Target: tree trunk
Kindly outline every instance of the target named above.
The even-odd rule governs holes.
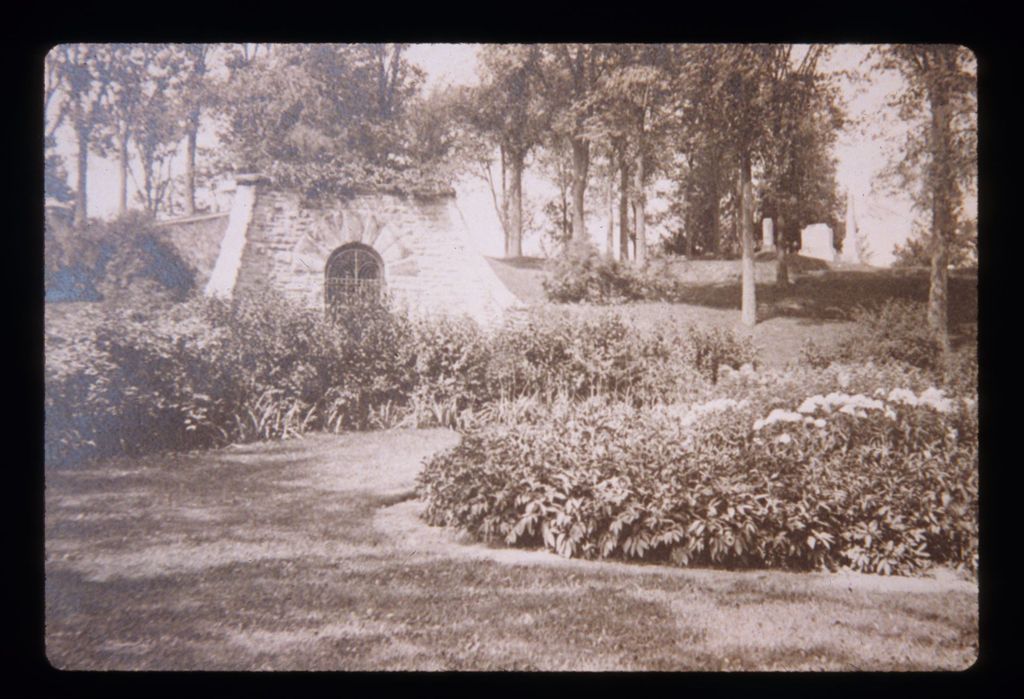
[[[508,207],[509,225],[506,248],[506,257],[522,257],[522,176],[525,157],[519,153],[514,153],[509,160],[509,178]]]
[[[128,134],[123,132],[120,136],[118,146],[119,170],[118,195],[118,206],[117,210],[118,216],[123,216],[127,210],[127,189],[128,167]]]
[[[756,324],[756,300],[754,254],[753,213],[753,202],[751,162],[749,154],[742,154],[739,174],[740,206],[740,231],[742,250],[742,298],[741,311],[742,321],[745,325],[752,326]]]
[[[928,323],[940,344],[944,353],[947,357],[951,348],[948,327],[948,248],[954,234],[954,198],[956,194],[956,186],[950,160],[949,138],[950,120],[948,99],[944,89],[938,85],[931,91],[930,98],[932,117],[932,128],[933,158],[931,179],[932,201],[932,231],[931,236],[932,254],[928,310]]]
[[[716,177],[712,182],[712,191],[710,200],[711,226],[709,245],[709,252],[716,257],[720,254],[721,247],[720,220],[720,196],[717,179]]]
[[[784,228],[786,220],[783,214],[779,213],[775,222],[774,241],[776,252],[777,265],[776,272],[776,286],[788,286],[790,281],[789,277],[787,257],[784,241]]]
[[[642,155],[638,155],[636,159],[634,174],[635,222],[636,229],[635,236],[635,246],[636,254],[635,259],[638,265],[644,265],[647,260],[647,250],[645,214],[644,172]]]
[[[188,120],[186,149],[185,153],[184,182],[184,215],[189,216],[195,214],[196,209],[195,202],[195,161],[198,124],[198,114],[194,112]]]
[[[78,142],[77,165],[77,174],[76,195],[73,222],[76,227],[81,227],[85,225],[88,217],[87,206],[87,178],[89,135],[89,130],[81,127],[76,129]]]
[[[614,236],[614,220],[615,216],[614,205],[614,170],[609,162],[609,166],[606,195],[606,209],[608,217],[606,232],[606,255],[608,259],[613,260],[615,255]]]
[[[628,170],[624,162],[620,162],[619,220],[620,232],[620,260],[625,261],[629,259],[629,241],[630,237],[629,228],[628,195]]]
[[[572,240],[587,240],[584,218],[584,197],[587,181],[589,162],[589,143],[581,139],[572,140],[573,173],[572,188],[573,207],[572,226]]]

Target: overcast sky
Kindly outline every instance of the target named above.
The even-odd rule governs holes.
[[[886,149],[899,140],[905,127],[883,110],[885,96],[901,88],[899,77],[889,74],[876,74],[868,85],[843,82],[843,89],[852,125],[842,133],[836,147],[838,165],[837,178],[841,189],[854,194],[859,227],[867,237],[873,264],[889,264],[893,243],[904,241],[911,231],[911,213],[908,202],[891,194],[871,191],[879,171],[888,163]],[[409,48],[407,57],[426,71],[428,89],[447,84],[470,85],[478,80],[476,65],[477,45],[459,44],[416,44]],[[500,229],[490,196],[483,182],[467,178],[457,186],[459,208],[471,229],[482,253],[500,256],[503,246]],[[88,191],[90,216],[110,217],[116,209],[117,171],[113,163],[90,154]],[[868,48],[858,45],[838,45],[825,68],[829,70],[856,69]],[[542,200],[551,194],[551,186],[529,171],[524,188],[527,199]],[[71,182],[75,176],[74,145],[68,132],[63,130],[58,150],[64,155]],[[540,235],[530,235],[524,242],[525,254],[540,253]],[[588,219],[588,229],[597,240],[603,238],[604,221]],[[870,126],[868,134],[855,124],[866,119]],[[599,196],[597,188],[588,189],[588,197]]]

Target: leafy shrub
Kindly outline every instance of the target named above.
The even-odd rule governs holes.
[[[924,304],[898,300],[889,300],[876,310],[860,308],[854,314],[855,329],[834,347],[826,347],[810,339],[805,340],[800,350],[800,359],[803,364],[816,368],[824,368],[835,362],[843,364],[867,363],[908,367],[925,372],[935,382],[939,382],[960,395],[976,394],[978,372],[976,326],[966,326],[961,346],[944,359],[940,343],[928,326]]]
[[[513,398],[528,395],[540,395],[549,400],[556,396],[566,396],[577,399],[600,395],[612,395],[639,405],[685,394],[703,383],[703,378],[689,368],[679,347],[666,334],[641,332],[614,314],[606,314],[593,319],[578,319],[564,314],[532,315],[521,322],[506,324],[497,331],[492,340],[488,379],[501,396]]]
[[[926,312],[923,304],[900,300],[888,300],[877,309],[859,308],[852,314],[857,330],[841,342],[838,354],[843,360],[854,361],[899,362],[931,371],[940,369],[941,347],[926,321]]]
[[[720,367],[727,366],[737,370],[744,365],[755,361],[756,351],[750,338],[738,336],[735,332],[721,329],[716,327],[706,328],[691,326],[688,331],[687,344],[687,356],[690,364],[712,383],[717,383]]]
[[[46,295],[48,300],[64,301],[109,299],[137,294],[172,300],[183,300],[195,287],[195,273],[168,238],[166,230],[155,226],[149,216],[134,211],[111,222],[91,221],[82,229],[47,227],[46,244]]]
[[[673,297],[677,286],[674,273],[666,261],[652,261],[642,268],[601,255],[592,245],[576,243],[569,246],[565,254],[549,262],[549,273],[542,283],[550,300],[558,302],[575,302],[612,303],[637,300],[665,300]]]
[[[877,398],[832,394],[803,405],[764,414],[751,402],[720,399],[697,405],[656,406],[638,411],[618,402],[555,403],[545,410],[512,411],[513,421],[473,426],[459,445],[428,460],[419,482],[428,523],[460,527],[481,539],[521,546],[543,546],[564,556],[638,558],[688,564],[805,569],[846,565],[856,570],[905,575],[933,562],[977,569],[977,442],[975,406],[934,393],[893,392]]]

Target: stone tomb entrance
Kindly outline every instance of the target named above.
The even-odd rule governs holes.
[[[328,310],[334,310],[342,306],[357,302],[380,300],[383,290],[384,268],[383,260],[373,249],[360,243],[350,243],[335,250],[328,259],[325,271],[325,305]]]
[[[295,191],[277,187],[260,176],[238,176],[232,205],[217,259],[205,290],[210,295],[229,297],[241,290],[270,287],[308,307],[322,309],[364,295],[380,295],[384,289],[396,309],[416,315],[465,315],[486,324],[500,321],[505,311],[521,305],[473,245],[471,234],[456,205],[454,193],[422,197],[367,193],[309,201]]]

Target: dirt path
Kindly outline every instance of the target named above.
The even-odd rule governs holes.
[[[547,553],[497,549],[461,542],[450,532],[424,526],[417,516],[421,503],[408,499],[422,458],[457,441],[456,434],[443,430],[397,430],[347,435],[315,435],[296,441],[238,447],[211,452],[106,462],[85,469],[48,471],[46,486],[46,648],[54,666],[69,669],[249,670],[288,669],[855,669],[966,667],[977,652],[977,590],[958,579],[908,579],[757,572],[737,573],[562,560]]]

